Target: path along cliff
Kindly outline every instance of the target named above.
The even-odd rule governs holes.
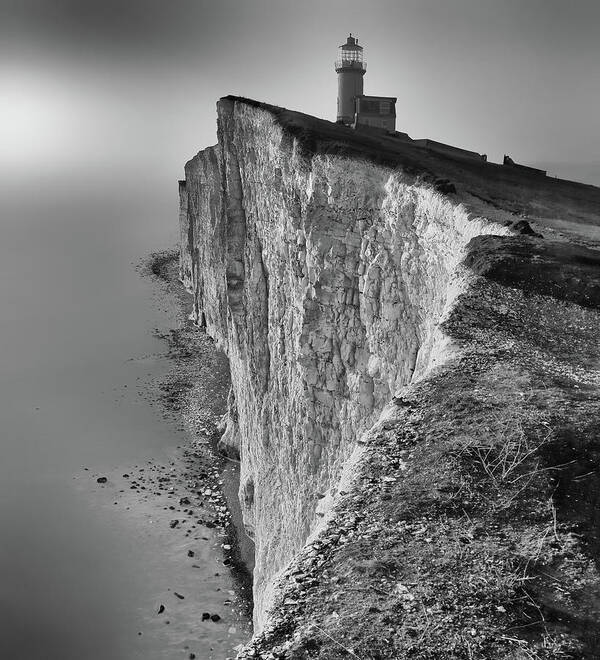
[[[600,189],[437,155],[392,137],[360,134],[329,122],[246,99],[226,97],[218,102],[218,143],[188,161],[180,187],[181,279],[193,296],[193,316],[228,354],[231,374],[228,420],[221,444],[241,458],[240,498],[245,525],[255,542],[255,636],[239,658],[529,658],[600,657],[599,503],[598,312],[600,297]]]

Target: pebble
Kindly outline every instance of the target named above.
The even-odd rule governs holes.
[[[102,483],[100,484],[107,483],[108,480],[107,477],[103,476],[97,478],[97,483]]]

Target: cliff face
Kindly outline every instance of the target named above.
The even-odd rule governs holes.
[[[596,337],[600,304],[600,255],[567,242],[591,244],[600,223],[600,191],[570,182],[523,180],[497,166],[464,164],[385,138],[367,137],[319,120],[240,99],[226,98],[218,103],[218,144],[201,152],[185,166],[186,181],[180,183],[181,279],[193,295],[193,316],[228,354],[232,381],[227,428],[221,442],[241,456],[240,498],[246,527],[256,541],[255,618],[257,636],[244,657],[336,658],[350,638],[359,658],[558,657],[600,649],[600,640],[585,631],[600,616],[597,519],[588,508],[600,499],[596,426],[600,355]],[[524,217],[559,242],[516,235]],[[451,176],[458,194],[440,194],[449,187],[438,178]]]
[[[278,124],[270,112],[231,100],[219,102],[219,145],[203,151],[187,164],[182,219],[182,279],[194,295],[196,317],[225,350],[230,359],[233,397],[225,441],[239,449],[242,468],[240,497],[246,525],[256,542],[255,596],[257,625],[261,625],[272,579],[302,545],[322,514],[324,495],[334,494],[341,469],[363,431],[371,426],[397,390],[444,358],[445,345],[437,329],[446,304],[459,283],[452,276],[470,238],[481,234],[508,234],[506,227],[474,217],[419,179],[366,161],[352,162],[342,156],[306,155]]]

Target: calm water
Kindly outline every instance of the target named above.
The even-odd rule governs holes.
[[[173,313],[152,302],[157,286],[137,274],[133,265],[149,252],[174,245],[177,237],[176,180],[168,187],[138,180],[135,185],[107,179],[87,188],[83,182],[40,183],[34,178],[1,194],[0,293],[0,658],[36,660],[120,660],[189,657],[181,627],[152,625],[152,614],[169,589],[182,584],[201,592],[204,573],[212,575],[221,558],[216,550],[204,558],[207,568],[185,579],[179,557],[165,535],[146,531],[132,510],[126,515],[107,506],[92,475],[149,461],[167,462],[183,438],[174,423],[166,421],[140,396],[138,384],[167,371],[167,362],[155,357],[166,349],[151,333],[152,328],[172,326]],[[201,658],[233,656],[224,628],[205,629]],[[190,607],[182,617],[193,635],[193,618],[199,614]],[[214,594],[206,600],[213,608],[218,604]],[[211,584],[205,588],[218,592],[221,587]],[[90,469],[88,487],[84,466]]]

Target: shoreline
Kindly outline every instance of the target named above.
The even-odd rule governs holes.
[[[155,330],[154,335],[168,344],[167,358],[172,365],[170,372],[158,385],[158,399],[164,410],[183,426],[189,443],[183,450],[197,457],[200,463],[211,463],[218,473],[218,477],[210,486],[218,490],[222,500],[216,508],[226,508],[226,519],[222,522],[225,539],[224,565],[229,568],[234,581],[236,593],[245,614],[251,623],[253,606],[252,591],[252,573],[254,565],[254,543],[245,532],[237,494],[239,485],[239,462],[219,452],[218,444],[222,434],[219,428],[220,419],[226,411],[226,403],[230,385],[228,360],[223,353],[216,350],[212,341],[203,330],[189,320],[191,298],[178,277],[178,251],[167,250],[151,254],[146,260],[143,274],[161,283],[163,287],[163,294],[176,301],[180,313],[179,326],[166,333]],[[209,341],[213,348],[212,371],[207,374],[205,365],[199,363],[196,357]],[[195,389],[205,384],[207,379],[212,396],[210,410],[199,403],[203,398],[194,395]]]

